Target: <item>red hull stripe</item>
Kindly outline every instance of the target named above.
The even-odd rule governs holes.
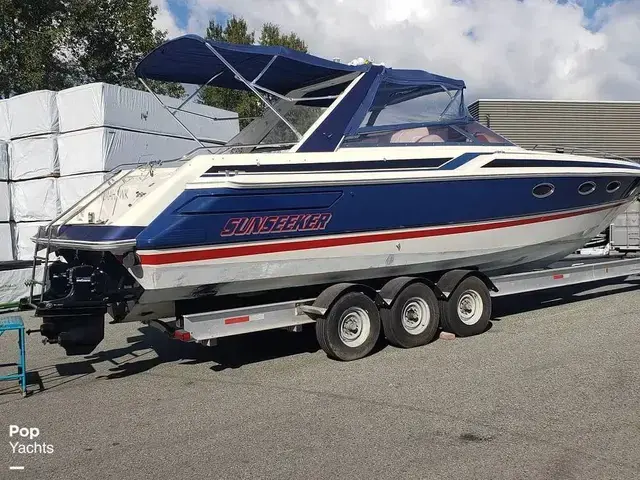
[[[613,208],[622,204],[622,203],[583,210],[510,220],[497,221],[460,226],[450,226],[397,232],[364,234],[329,238],[318,238],[306,240],[278,242],[250,245],[217,247],[209,249],[148,254],[138,251],[142,265],[161,265],[254,255],[353,245],[441,236],[484,231],[540,223],[583,215]]]

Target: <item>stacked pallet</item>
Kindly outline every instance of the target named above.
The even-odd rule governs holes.
[[[13,254],[15,260],[25,260],[33,256],[33,245],[29,239],[37,230],[38,226],[52,220],[59,213],[59,202],[57,192],[57,179],[59,175],[59,166],[57,148],[57,137],[59,129],[59,120],[56,102],[56,92],[43,90],[32,92],[10,98],[5,101],[6,124],[5,133],[9,140],[8,151],[8,165],[10,225]]]
[[[86,194],[102,183],[107,172],[124,163],[135,164],[158,160],[167,161],[179,158],[199,146],[160,103],[148,93],[101,83],[94,83],[62,91],[58,94],[57,103],[60,116],[60,135],[58,141],[60,160],[60,177],[59,186],[61,207],[64,211],[77,201],[79,193]],[[177,117],[204,143],[211,141],[227,141],[239,132],[237,114],[203,105],[189,104],[188,110],[200,115],[192,115],[180,112]],[[167,97],[161,97],[162,101],[171,106],[178,106],[180,101]],[[218,118],[235,118],[230,121],[215,121],[203,116]]]
[[[10,230],[10,198],[8,178],[9,178],[8,163],[8,143],[0,139],[0,262],[4,262],[13,260],[13,249]],[[0,109],[0,114],[3,112]]]
[[[200,146],[150,93],[101,83],[94,83],[57,92],[37,91],[0,101],[0,262],[31,261],[35,249],[31,238],[37,231],[39,226],[46,225],[103,182],[111,170],[162,160],[167,165],[176,165],[176,160]],[[239,132],[237,113],[191,103],[186,109],[197,114],[178,113],[178,118],[205,144],[229,140]],[[161,96],[166,105],[179,106],[179,100]],[[7,302],[2,293],[3,278],[0,278],[0,305]],[[6,265],[0,265],[0,273],[8,271]],[[216,121],[205,117],[223,118],[231,120]]]

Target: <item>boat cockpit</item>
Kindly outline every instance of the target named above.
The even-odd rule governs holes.
[[[145,80],[181,82],[251,92],[264,104],[264,115],[254,119],[231,140],[218,146],[204,144],[192,135],[201,144],[196,153],[222,154],[260,152],[332,152],[341,148],[443,145],[495,145],[514,146],[511,142],[476,121],[467,110],[464,100],[465,82],[419,70],[395,69],[373,64],[352,66],[281,47],[229,44],[187,35],[167,42],[148,54],[136,68],[137,77],[149,88]],[[173,115],[198,94],[198,89],[177,109],[167,108]]]

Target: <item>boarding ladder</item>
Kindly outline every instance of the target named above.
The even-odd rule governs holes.
[[[142,168],[149,167],[158,162],[150,162],[143,165],[136,164],[138,168],[132,168],[117,180],[112,182],[113,176],[101,184],[66,210],[60,214],[45,226],[39,228],[37,235],[33,239],[35,246],[32,268],[31,279],[24,282],[29,288],[29,305],[36,309],[36,304],[44,301],[44,296],[49,270],[50,255],[52,248],[52,241],[58,235],[60,228],[64,226],[79,213],[103,193],[117,183],[119,183],[134,172]],[[43,267],[41,279],[36,278],[37,274],[37,265],[42,261]],[[35,285],[41,285],[41,290],[38,301],[36,301],[37,294],[34,294]],[[44,249],[45,253],[40,257],[39,252]],[[115,168],[121,168],[121,165]],[[113,168],[112,172],[117,169]]]

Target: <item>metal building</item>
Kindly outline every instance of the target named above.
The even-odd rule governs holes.
[[[521,147],[548,150],[563,146],[565,153],[571,153],[576,148],[576,153],[597,156],[601,156],[600,152],[629,158],[640,161],[640,102],[592,102],[578,101],[481,99],[471,104],[468,108],[472,116],[477,120]],[[613,248],[623,251],[640,251],[640,199],[629,207],[629,211],[619,216],[605,235]]]
[[[595,150],[640,160],[640,102],[593,102],[577,101],[480,99],[469,106],[470,113],[481,123],[491,128],[518,145],[527,148],[532,148],[537,145],[564,146],[567,152],[574,148]]]

